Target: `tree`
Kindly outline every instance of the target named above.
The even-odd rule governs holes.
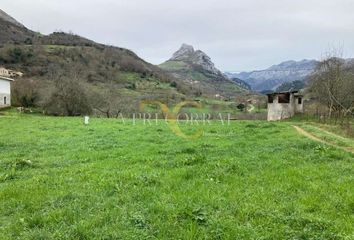
[[[19,106],[27,108],[34,107],[36,106],[39,98],[38,84],[35,80],[31,79],[24,78],[20,78],[13,82],[12,93],[12,102],[14,106]]]
[[[246,105],[243,103],[241,103],[237,105],[237,109],[238,109],[242,112],[246,109]]]
[[[83,81],[79,78],[80,72],[70,71],[65,73],[60,73],[56,72],[54,75],[54,86],[49,97],[45,102],[43,106],[47,113],[55,115],[68,116],[78,116],[88,114],[90,113],[92,109],[89,103],[88,95],[87,90]]]
[[[92,88],[90,92],[90,104],[95,111],[108,118],[118,118],[121,113],[127,113],[133,111],[137,109],[137,105],[135,100],[130,97],[126,95],[123,95],[119,92],[121,91],[114,82],[109,82],[111,83],[106,84],[101,88]]]
[[[319,102],[328,107],[328,116],[331,118],[335,112],[337,117],[345,117],[353,113],[354,109],[354,64],[348,62],[343,59],[338,57],[335,55],[328,55],[325,59],[321,61],[317,67],[315,72],[310,79],[310,91]]]
[[[174,80],[170,85],[171,87],[176,88],[177,88],[178,85],[177,84]]]
[[[103,90],[93,90],[91,97],[91,104],[94,110],[96,110],[102,114],[104,114],[107,118],[118,117],[118,116],[121,112],[120,108],[119,107],[121,98],[113,84],[109,84],[111,85]]]

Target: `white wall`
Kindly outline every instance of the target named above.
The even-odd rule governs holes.
[[[4,80],[0,78],[0,108],[5,107],[11,106],[11,81]],[[5,97],[6,99],[6,105],[5,102]]]
[[[302,97],[302,102],[300,105],[298,102],[299,97],[296,97],[295,100],[295,113],[304,113],[304,100],[302,96],[301,99]]]
[[[10,89],[11,83],[11,82],[6,80],[2,80],[0,77],[0,93],[3,94],[10,94],[11,92],[11,87]]]

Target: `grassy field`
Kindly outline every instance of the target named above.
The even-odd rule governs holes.
[[[0,117],[0,239],[305,239],[354,239],[354,155],[331,146],[327,146],[302,136],[292,127],[296,122],[269,123],[260,121],[236,121],[227,126],[215,121],[209,126],[182,126],[183,130],[192,132],[199,128],[204,130],[204,136],[194,140],[186,140],[173,134],[164,122],[149,126],[140,121],[135,125],[130,121],[92,119],[90,126],[84,126],[82,118],[61,118],[8,114]]]

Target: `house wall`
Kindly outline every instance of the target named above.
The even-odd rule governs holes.
[[[2,80],[0,77],[0,108],[5,107],[11,106],[11,81],[6,80]],[[6,105],[4,101],[4,99],[6,96]]]
[[[301,96],[302,100],[302,103],[300,104],[298,104],[298,101],[299,97],[296,97],[295,100],[294,104],[295,106],[295,113],[304,113],[304,100]]]
[[[294,103],[295,99],[294,94],[291,94],[290,97],[290,103],[278,103],[278,96],[275,96],[274,99],[273,103],[268,103],[268,121],[276,121],[288,118],[291,118],[295,113],[295,105]]]

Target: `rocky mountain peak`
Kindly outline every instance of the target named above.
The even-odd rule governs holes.
[[[172,58],[168,61],[182,61],[190,63],[201,66],[203,69],[213,74],[218,75],[222,75],[222,73],[217,69],[209,56],[202,51],[200,50],[194,50],[193,46],[187,44],[183,44],[179,50],[173,54]]]
[[[170,60],[173,61],[180,61],[187,60],[190,56],[194,54],[195,50],[194,50],[193,46],[186,44],[182,44],[181,48],[176,52],[175,52]]]
[[[0,9],[0,19],[5,20],[3,21],[9,22],[19,27],[24,27],[24,25],[23,25],[9,15],[7,13]]]
[[[210,57],[202,51],[199,50],[195,52],[193,58],[193,63],[201,66],[206,70],[214,74],[218,74],[216,75],[222,74],[215,66]]]

